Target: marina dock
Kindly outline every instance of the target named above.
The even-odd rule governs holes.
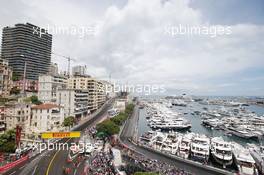
[[[127,121],[121,133],[120,138],[123,143],[124,144],[128,147],[150,158],[166,162],[181,168],[195,174],[212,175],[223,175],[232,174],[232,172],[223,170],[218,168],[207,166],[204,165],[200,163],[198,163],[180,158],[175,156],[174,157],[167,154],[161,153],[143,146],[139,145],[132,141],[134,134],[135,129],[129,126],[135,126],[137,123],[137,113],[133,113],[135,114],[129,119]]]

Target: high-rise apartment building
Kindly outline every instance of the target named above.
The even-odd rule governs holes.
[[[2,35],[2,44],[1,55],[2,59],[8,60],[9,64],[12,68],[15,75],[19,77],[20,81],[22,78],[23,80],[24,70],[26,70],[26,79],[34,80],[38,80],[38,75],[48,73],[50,65],[51,59],[52,39],[52,35],[48,34],[46,30],[31,24],[27,23],[25,24],[17,24],[13,27],[4,27]]]

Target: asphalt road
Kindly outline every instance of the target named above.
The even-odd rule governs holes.
[[[66,161],[68,151],[60,151],[44,151],[42,154],[32,158],[27,162],[18,166],[18,167],[14,168],[6,173],[4,174],[15,175],[63,175],[62,168],[70,165]],[[120,136],[121,139],[124,144],[149,158],[158,160],[162,162],[166,162],[181,168],[196,175],[215,175],[222,174],[212,171],[199,167],[180,161],[164,156],[135,145],[128,140],[132,138],[137,130],[138,114],[138,106],[131,117],[128,119]],[[112,104],[113,103],[108,103],[94,118],[85,123],[79,127],[75,129],[81,131],[87,128],[92,126],[104,118],[105,114]],[[83,162],[79,166],[72,171],[71,175],[77,175],[81,174],[83,167]],[[67,142],[69,144],[73,142],[73,139],[63,139],[58,142],[63,143]]]
[[[133,114],[127,121],[120,136],[120,138],[124,144],[149,158],[161,161],[162,162],[166,162],[170,164],[185,170],[186,171],[196,175],[223,175],[223,173],[218,173],[214,171],[208,170],[204,168],[198,167],[191,164],[186,163],[181,161],[178,161],[172,158],[164,156],[148,150],[146,149],[133,144],[127,139],[132,139],[132,137],[136,134],[135,131],[135,126],[137,126],[138,118],[138,109],[137,107],[135,111]]]
[[[68,151],[64,150],[58,150],[60,151],[53,150],[55,151],[45,151],[38,155],[34,157],[33,157],[28,161],[4,173],[4,175],[63,175],[63,167],[73,167],[73,165],[66,162],[68,154]],[[81,131],[94,125],[104,118],[106,116],[107,112],[113,104],[113,100],[110,100],[102,109],[102,110],[91,119],[85,123],[74,129],[76,131]],[[58,141],[58,143],[66,143],[70,146],[72,142],[78,141],[74,139],[66,139],[66,138]],[[77,170],[79,168],[75,168],[76,170],[73,170],[71,174],[73,175],[77,174]]]

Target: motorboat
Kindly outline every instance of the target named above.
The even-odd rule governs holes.
[[[255,175],[257,171],[255,164],[255,161],[251,155],[249,150],[245,148],[241,145],[237,143],[233,142],[235,143],[232,143],[232,151],[234,159],[234,161],[236,165],[239,172],[239,174],[248,175]]]
[[[215,161],[219,164],[223,165],[223,167],[231,165],[233,163],[232,150],[231,143],[229,142],[224,141],[222,137],[215,137],[211,139],[211,146],[210,151],[211,149],[211,154]]]
[[[209,158],[210,150],[210,140],[206,135],[202,135],[196,134],[193,138],[191,144],[191,159],[196,160],[194,161],[199,161],[203,163],[207,163]]]

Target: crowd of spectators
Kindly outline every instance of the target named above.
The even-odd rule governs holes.
[[[161,162],[156,160],[150,159],[145,156],[139,154],[132,151],[123,151],[123,159],[127,161],[131,166],[132,163],[134,167],[138,167],[134,169],[137,170],[138,168],[148,172],[155,172],[159,174],[168,175],[193,175],[193,174],[187,171],[186,171],[174,166],[167,163]]]
[[[94,155],[90,157],[89,163],[88,168],[89,166],[88,174],[99,175],[115,175],[117,174],[112,161],[113,159],[113,154],[112,156],[111,152],[105,152],[101,151],[94,154]]]
[[[123,166],[121,169],[127,173],[128,175],[140,171],[150,172],[154,172],[158,174],[167,175],[193,175],[193,174],[187,171],[174,166],[167,163],[156,160],[150,159],[145,156],[135,152],[132,150],[128,148],[123,146],[121,143],[116,143],[115,147],[120,149],[122,153],[122,157],[125,162],[126,162],[126,166]],[[113,156],[110,148],[110,151],[105,152],[103,146],[103,150],[94,154],[94,155],[90,157],[89,164],[89,173],[87,174],[102,175],[116,175],[117,173],[115,168],[113,164]],[[86,130],[86,134],[90,135],[92,138],[96,138],[96,130],[94,127]]]

